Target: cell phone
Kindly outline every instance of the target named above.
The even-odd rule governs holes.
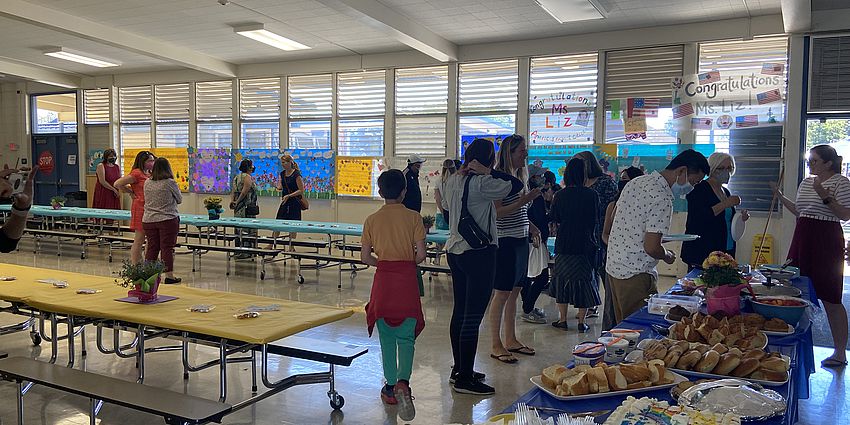
[[[22,173],[14,173],[8,176],[8,181],[10,185],[11,185],[13,189],[12,194],[15,194],[23,192],[25,184],[26,175]]]

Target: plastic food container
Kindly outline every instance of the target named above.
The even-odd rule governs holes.
[[[784,296],[767,296],[769,297],[760,296],[757,301],[750,300],[754,312],[760,314],[768,319],[779,318],[791,325],[796,327],[806,308],[811,304],[807,301],[799,298]],[[801,305],[798,306],[780,306],[764,303],[758,301],[768,301],[769,300],[791,300]]]
[[[667,314],[670,308],[678,305],[692,312],[696,312],[699,308],[701,301],[700,297],[695,296],[673,295],[652,295],[648,302],[648,312],[651,314],[661,315],[663,316]]]
[[[640,334],[641,334],[639,330],[625,329],[612,329],[608,332],[612,335],[610,336],[618,337],[622,337],[628,341],[628,345],[627,352],[631,352],[635,349],[640,338]]]
[[[602,337],[598,338],[598,341],[606,346],[604,360],[609,363],[618,363],[623,361],[627,353],[628,346],[628,342],[625,338],[619,337],[612,337]]]
[[[575,365],[587,365],[594,366],[600,362],[601,362],[606,352],[606,348],[604,344],[597,342],[583,342],[578,345],[576,345],[573,351]]]

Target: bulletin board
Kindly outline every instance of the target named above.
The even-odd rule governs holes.
[[[334,199],[336,196],[336,165],[335,154],[333,150],[325,149],[303,149],[299,150],[287,151],[298,165],[304,184],[305,195],[307,198],[322,199]]]
[[[142,151],[149,150],[147,149],[123,149],[123,175],[128,175],[132,169],[133,164],[137,155]]]
[[[157,148],[152,150],[155,156],[168,159],[173,173],[174,173],[174,179],[181,192],[189,192],[189,160],[187,148]]]
[[[280,164],[280,151],[277,149],[232,149],[231,176],[233,177],[240,173],[239,166],[242,160],[247,158],[251,160],[255,168],[254,174],[252,174],[259,196],[280,196],[280,192],[276,187],[282,167]]]
[[[590,151],[594,153],[603,169],[602,170],[613,177],[617,172],[617,156],[618,144],[581,144],[579,145],[534,145],[529,148],[529,163],[553,172],[558,176],[558,182],[563,179],[564,171],[566,167],[566,163],[578,153],[584,151]]]
[[[369,157],[346,157],[338,156],[336,159],[336,193],[340,195],[363,196],[375,196],[376,191],[374,182],[378,173],[373,172],[377,169],[377,158]]]
[[[444,159],[440,158],[432,158],[425,161],[422,165],[419,174],[419,183],[423,202],[435,202],[434,193],[439,184],[441,176],[442,163]],[[403,170],[408,166],[406,157],[384,157],[379,164],[379,173],[389,169],[394,169]]]
[[[231,154],[230,149],[197,149],[189,148],[191,178],[190,185],[191,192],[197,193],[218,194],[227,194],[231,192],[230,184]]]
[[[92,174],[96,173],[97,166],[102,162],[103,158],[104,149],[89,149],[87,153],[87,173]]]

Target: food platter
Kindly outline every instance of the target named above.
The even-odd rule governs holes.
[[[689,380],[687,378],[678,373],[673,373],[674,379],[672,383],[657,385],[648,387],[615,391],[574,396],[560,396],[555,394],[551,389],[546,387],[542,382],[541,375],[537,375],[530,378],[532,383],[550,396],[558,400],[566,401],[581,400],[599,398],[614,396],[624,396],[636,393],[656,390],[661,389],[670,388],[681,382]]]

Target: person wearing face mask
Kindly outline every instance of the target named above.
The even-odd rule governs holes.
[[[134,239],[131,249],[130,261],[134,264],[140,263],[143,255],[142,248],[145,241],[145,235],[142,223],[144,212],[145,199],[144,194],[144,184],[150,176],[156,156],[151,152],[147,151],[142,151],[137,154],[131,170],[129,174],[120,178],[114,182],[114,188],[129,194],[133,199],[131,207],[131,215],[130,228],[134,233]]]
[[[735,162],[733,157],[727,153],[715,152],[708,159],[710,170],[709,177],[695,186],[693,190],[687,195],[688,213],[685,233],[699,235],[699,239],[682,243],[681,257],[691,270],[699,267],[712,251],[723,251],[735,257],[736,243],[732,233],[732,223],[735,215],[739,213],[744,221],[748,220],[749,214],[747,210],[737,211],[735,207],[740,205],[741,197],[732,194],[723,185],[728,184],[735,171]]]
[[[662,236],[669,232],[674,198],[686,196],[710,171],[708,161],[701,153],[688,149],[676,156],[665,169],[632,179],[624,188],[617,203],[608,243],[606,269],[613,295],[615,318],[618,323],[642,307],[646,298],[657,291],[657,276],[656,265],[660,259],[671,265],[676,260],[676,254],[662,246]]]
[[[117,159],[117,155],[115,149],[109,148],[104,151],[103,156],[103,160],[96,168],[97,181],[92,206],[93,208],[102,209],[120,209],[120,194],[119,190],[115,188],[114,184],[121,176],[119,167],[116,163]]]

